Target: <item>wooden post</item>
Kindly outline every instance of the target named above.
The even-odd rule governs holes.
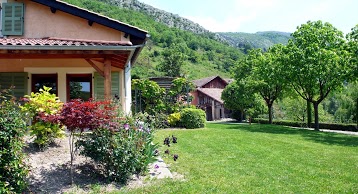
[[[124,110],[127,115],[129,115],[131,112],[132,99],[131,94],[131,61],[129,61],[125,67],[124,72],[124,76],[125,94],[125,105]]]
[[[216,111],[215,113],[216,109],[215,106],[215,102],[216,101],[212,100],[212,119],[213,121],[216,120]]]
[[[110,100],[111,98],[111,61],[109,60],[105,60],[104,65],[104,94],[105,100]]]

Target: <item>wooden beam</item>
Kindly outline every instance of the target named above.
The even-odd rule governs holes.
[[[105,60],[100,58],[93,58],[90,60],[102,63],[104,63]]]
[[[112,65],[111,63],[112,66],[117,68],[124,69],[124,64],[116,63],[115,64],[112,60]]]
[[[110,100],[111,98],[111,61],[107,59],[106,61],[105,59],[104,66],[104,92],[105,100]]]
[[[103,77],[105,77],[104,71],[103,71],[95,64],[89,59],[85,59],[99,74]]]
[[[112,57],[111,59],[113,60],[122,61],[126,61],[128,57]]]
[[[112,58],[122,59],[126,59],[130,56],[127,54],[119,54],[121,55],[116,54],[118,55],[113,55]]]

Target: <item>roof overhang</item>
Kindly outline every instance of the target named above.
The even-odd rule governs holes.
[[[123,69],[129,61],[133,61],[133,55],[145,45],[133,45],[132,47],[130,42],[113,41],[101,41],[85,40],[53,39],[49,38],[39,39],[13,38],[8,39],[0,39],[0,59],[78,59],[95,60],[101,62],[107,60],[111,61],[112,66]]]
[[[220,103],[221,104],[223,104],[224,103],[222,99],[221,100],[221,96],[223,89],[215,88],[197,88],[197,91],[203,94]]]

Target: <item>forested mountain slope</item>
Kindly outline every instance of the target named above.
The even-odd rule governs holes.
[[[266,31],[264,32],[251,33],[235,32],[222,32],[217,34],[219,34],[227,40],[229,44],[239,48],[243,49],[244,52],[248,52],[246,51],[253,48],[262,48],[266,50],[270,47],[275,44],[287,44],[287,43],[290,38],[290,33],[273,31]]]
[[[131,8],[126,8],[120,7],[119,1],[111,0],[64,0],[70,3],[121,21],[135,26],[148,31],[151,36],[146,46],[143,50],[133,69],[133,76],[143,78],[164,75],[164,72],[160,72],[157,67],[163,60],[163,51],[170,48],[174,45],[179,48],[181,53],[185,55],[186,59],[183,68],[183,74],[190,79],[195,79],[215,75],[220,75],[224,77],[230,77],[229,69],[238,59],[244,56],[242,51],[227,44],[217,40],[214,33],[203,30],[201,32],[187,31],[188,29],[183,30],[176,27],[170,27],[166,24],[156,21],[155,17],[146,13],[140,9],[135,10]],[[120,1],[120,2],[139,4],[137,6],[144,5],[135,0]],[[186,27],[191,29],[195,27]]]

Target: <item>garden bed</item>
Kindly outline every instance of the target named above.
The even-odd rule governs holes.
[[[29,176],[29,185],[28,192],[37,193],[62,193],[67,192],[72,193],[86,193],[86,191],[92,189],[93,185],[102,185],[101,187],[104,191],[108,191],[120,189],[122,187],[117,184],[107,183],[104,177],[98,173],[95,166],[89,158],[77,155],[74,163],[75,167],[74,174],[74,185],[70,185],[70,160],[68,136],[66,138],[60,139],[56,139],[56,142],[50,145],[48,149],[41,151],[32,144],[33,139],[27,138],[26,142],[28,146],[24,151],[29,154],[29,159],[28,163],[31,165]],[[142,185],[144,177],[133,177],[131,181],[128,183],[128,187],[136,187]]]

